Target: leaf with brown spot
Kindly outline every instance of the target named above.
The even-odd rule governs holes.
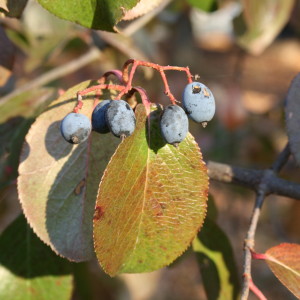
[[[300,244],[292,244],[284,243],[277,246],[271,248],[266,251],[265,256],[266,261],[271,270],[280,281],[284,285],[300,300]]]
[[[76,93],[93,84],[90,80],[73,87],[67,91],[58,99],[50,104],[46,111],[38,117],[26,136],[20,161],[18,184],[19,197],[27,220],[37,235],[57,253],[73,261],[82,261],[91,259],[94,255],[92,229],[92,221],[99,182],[105,168],[119,141],[120,140],[109,134],[103,135],[93,132],[88,141],[78,145],[71,145],[64,140],[60,132],[60,122],[66,115],[72,111],[76,104]],[[87,116],[91,116],[94,104],[94,93],[84,97],[84,105],[81,112]]]
[[[191,134],[188,134],[184,141],[179,144],[178,148],[165,143],[160,132],[159,121],[161,110],[154,105],[148,120],[144,105],[138,105],[136,109],[137,124],[134,134],[123,141],[118,148],[107,167],[100,184],[96,206],[101,207],[100,214],[96,210],[94,222],[94,238],[96,255],[102,267],[109,275],[113,276],[119,273],[132,273],[149,272],[167,266],[185,251],[201,227],[206,213],[206,209],[208,181],[207,169],[198,146]]]
[[[300,164],[300,72],[293,80],[289,88],[286,99],[285,112],[286,125],[289,139],[289,145],[292,152],[298,164]]]

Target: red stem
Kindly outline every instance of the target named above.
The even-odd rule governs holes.
[[[142,102],[144,105],[146,109],[146,110],[148,116],[150,114],[150,110],[151,102],[148,97],[146,91],[141,87],[134,87],[131,89],[139,93],[141,97]]]
[[[249,289],[257,296],[259,300],[267,300],[267,299],[256,285],[254,284],[252,279],[250,277],[249,282]]]
[[[266,260],[267,258],[268,257],[264,254],[258,253],[257,254],[254,250],[250,249],[252,259],[262,260]]]
[[[111,75],[115,76],[118,80],[120,84],[121,84],[125,83],[123,81],[122,72],[123,71],[115,69],[117,70],[111,70],[104,73],[102,77],[98,80],[99,84],[104,84],[108,77]]]
[[[126,93],[131,89],[132,89],[132,83],[133,77],[137,67],[139,66],[143,66],[152,68],[158,71],[160,74],[162,78],[165,88],[165,94],[169,97],[172,104],[176,104],[176,100],[174,96],[171,92],[167,80],[165,73],[165,71],[169,70],[182,71],[186,72],[188,83],[192,82],[192,76],[188,67],[165,66],[160,66],[160,65],[144,61],[130,59],[125,62],[125,63],[123,67],[123,82],[126,83],[126,89],[120,93],[119,97],[123,96]],[[129,74],[129,67],[132,63],[132,67]]]

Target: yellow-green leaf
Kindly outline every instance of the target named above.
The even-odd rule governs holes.
[[[277,246],[271,248],[266,251],[265,256],[266,261],[268,265],[272,271],[281,282],[300,300],[300,244],[292,244],[284,243]]]
[[[196,254],[200,269],[206,293],[208,299],[224,300],[231,299],[238,299],[238,295],[240,287],[237,271],[232,248],[230,242],[225,234],[217,224],[212,220],[207,217],[201,231],[193,242],[193,248]]]
[[[110,134],[102,135],[92,132],[88,141],[78,145],[71,145],[64,140],[60,132],[60,122],[66,115],[72,111],[76,104],[76,93],[91,85],[91,81],[86,81],[71,88],[57,100],[51,103],[45,112],[38,117],[26,136],[20,160],[18,186],[19,197],[27,220],[37,235],[57,253],[71,260],[82,261],[90,259],[94,256],[92,230],[92,222],[96,196],[102,174],[119,141]],[[91,93],[84,98],[84,106],[80,112],[90,117],[93,111],[95,95]]]
[[[160,109],[154,106],[148,119],[144,105],[138,105],[136,109],[137,126],[134,134],[123,141],[112,158],[104,174],[99,188],[94,219],[94,238],[96,255],[103,269],[111,276],[125,272],[131,273],[148,272],[164,267],[173,261],[186,250],[202,225],[206,212],[206,207],[208,188],[208,181],[207,170],[198,146],[191,134],[188,135],[178,148],[165,143],[162,138],[159,126]]]

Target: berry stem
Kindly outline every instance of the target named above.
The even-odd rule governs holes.
[[[132,90],[138,92],[140,94],[142,102],[146,109],[147,115],[151,114],[150,113],[150,111],[151,101],[150,101],[146,92],[142,87],[133,87]]]
[[[165,71],[172,70],[178,71],[182,71],[186,72],[188,83],[192,83],[192,77],[193,77],[190,72],[189,67],[164,66],[161,66],[157,64],[139,60],[130,59],[125,62],[125,63],[123,67],[123,82],[126,83],[126,89],[120,93],[119,97],[123,96],[126,93],[132,88],[132,81],[135,73],[138,66],[143,66],[152,68],[156,70],[160,73],[162,79],[165,87],[165,94],[169,97],[172,104],[176,104],[176,100],[174,96],[171,92],[169,86],[165,73]],[[130,72],[129,71],[129,66],[132,65]]]
[[[120,84],[121,84],[125,83],[123,81],[122,71],[117,69],[113,70],[111,70],[104,73],[103,76],[101,76],[99,80],[98,79],[99,84],[104,84],[108,77],[111,75],[115,76],[118,80]]]

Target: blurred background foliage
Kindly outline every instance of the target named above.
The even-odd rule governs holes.
[[[34,119],[61,91],[87,79],[97,79],[107,70],[120,68],[128,58],[147,60],[163,65],[189,66],[193,74],[200,74],[200,80],[214,92],[217,103],[217,115],[204,130],[199,124],[190,123],[190,130],[199,144],[205,159],[252,168],[267,168],[287,142],[287,137],[284,119],[284,106],[285,96],[290,82],[300,69],[300,0],[282,0],[246,1],[214,0],[157,0],[158,6],[140,18],[120,21],[117,26],[119,33],[112,33],[88,29],[56,17],[45,10],[35,1],[19,1],[20,11],[4,8],[6,1],[0,3],[0,114],[0,230],[4,230],[21,212],[15,182],[17,175],[18,159],[24,137]],[[173,266],[148,274],[124,275],[111,279],[100,270],[96,262],[83,263],[75,265],[75,288],[72,299],[132,299],[136,300],[165,299],[206,299],[201,277],[194,254],[189,250]],[[254,200],[254,194],[244,189],[212,182],[210,192],[218,212],[215,218],[230,240],[241,276],[243,242]],[[265,204],[257,234],[256,249],[259,253],[281,242],[300,242],[300,202],[276,196],[269,196]],[[277,280],[264,263],[253,261],[253,279],[268,299],[295,299]],[[164,95],[162,83],[158,75],[145,69],[140,69],[134,83],[146,89],[152,102],[168,103],[168,98]],[[92,52],[90,59],[80,68],[48,81],[44,85],[22,92],[22,88],[50,71],[67,65]],[[173,94],[179,101],[186,82],[185,76],[178,72],[170,72],[168,77]],[[299,170],[292,158],[281,173],[287,179],[300,182]]]

